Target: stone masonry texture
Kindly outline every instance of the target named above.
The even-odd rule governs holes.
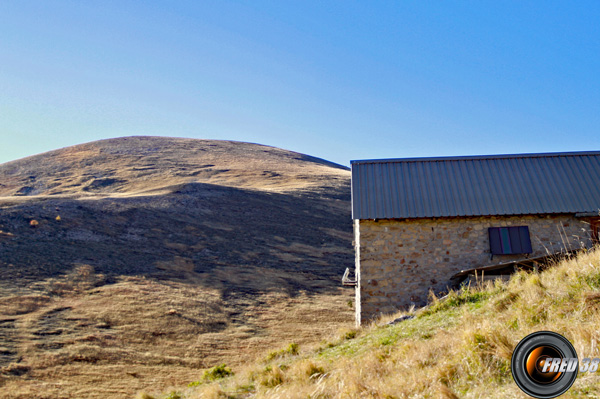
[[[420,306],[426,304],[430,290],[437,294],[447,291],[451,276],[462,270],[525,258],[526,255],[491,255],[489,243],[488,227],[528,226],[533,252],[528,257],[541,256],[565,250],[591,246],[591,235],[589,221],[569,215],[527,215],[523,216],[501,216],[409,219],[395,220],[354,220],[356,261],[356,320],[359,325],[382,314],[390,314],[413,305]]]

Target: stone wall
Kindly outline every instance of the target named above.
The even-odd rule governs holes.
[[[354,220],[356,261],[356,315],[357,325],[380,314],[392,313],[412,305],[422,306],[426,303],[429,291],[442,292],[446,290],[451,276],[462,270],[520,259],[523,255],[490,255],[488,227],[529,226],[533,254],[529,257],[541,256],[566,249],[574,249],[591,246],[589,221],[569,215],[527,215],[529,216],[442,218],[387,220]]]

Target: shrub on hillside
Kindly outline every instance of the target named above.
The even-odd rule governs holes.
[[[222,365],[215,366],[210,369],[205,371],[203,377],[204,381],[212,381],[224,378],[235,374],[233,372],[226,364],[220,364]]]

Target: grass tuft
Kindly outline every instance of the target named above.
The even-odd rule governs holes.
[[[276,351],[269,352],[265,360],[267,362],[269,362],[277,358],[282,358],[289,355],[296,355],[298,354],[299,346],[297,343],[290,343],[286,348]]]
[[[279,366],[267,366],[264,370],[260,379],[260,385],[270,388],[276,387],[284,382],[284,374]]]
[[[168,395],[163,398],[166,399],[183,399],[183,398],[182,394],[176,391],[171,391]]]

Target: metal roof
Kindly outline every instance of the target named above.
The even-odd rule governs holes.
[[[495,215],[545,214],[556,213],[598,213],[600,209],[600,152],[570,152],[566,153],[527,154],[401,159],[363,160],[351,161],[352,171],[352,209],[353,219],[413,218]]]

